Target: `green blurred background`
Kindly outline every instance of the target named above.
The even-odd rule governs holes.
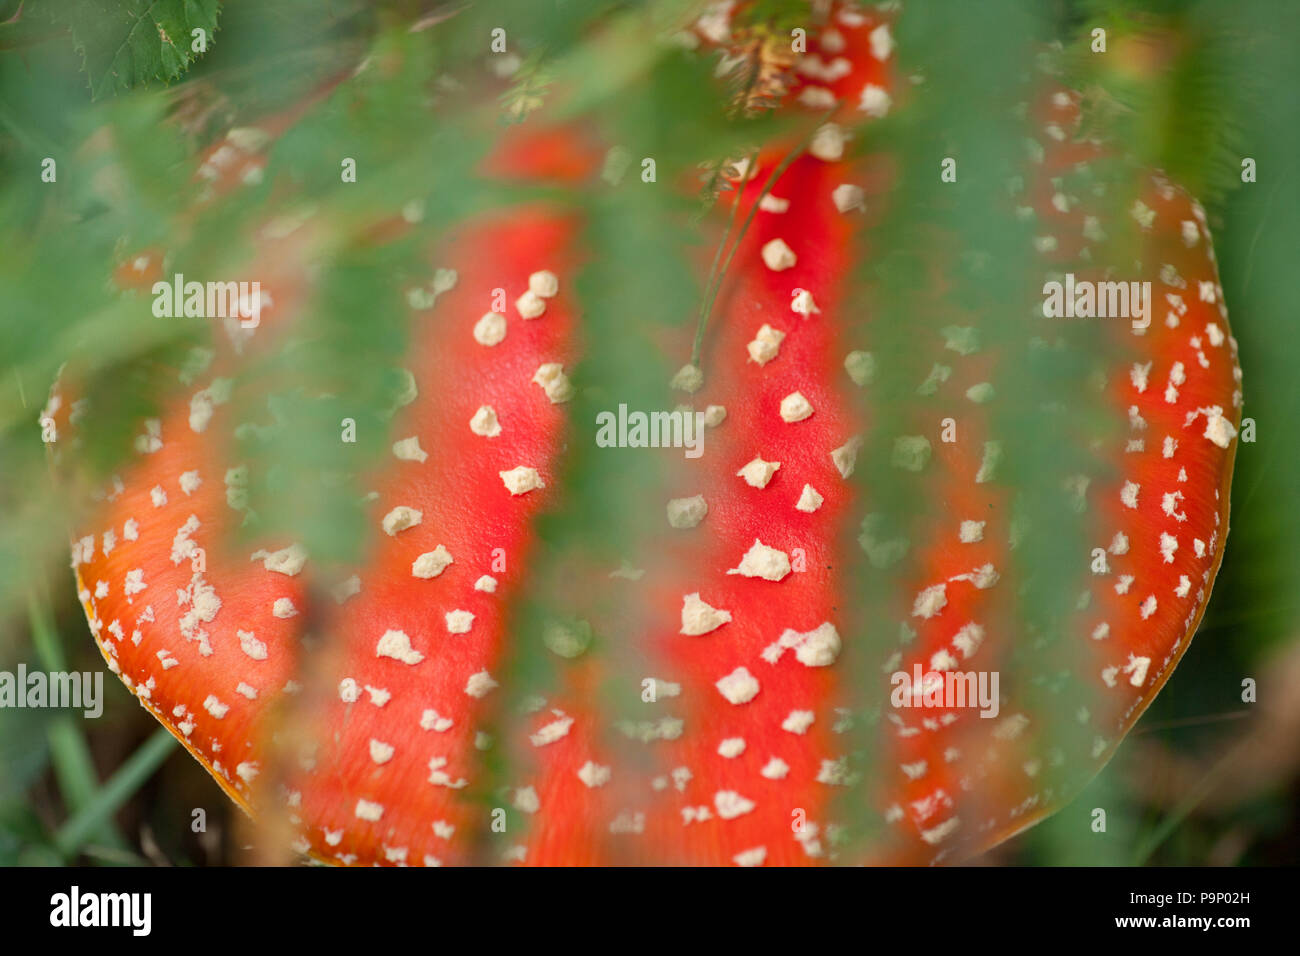
[[[69,506],[52,486],[36,419],[57,369],[70,349],[99,349],[93,375],[123,396],[89,452],[100,465],[111,462],[111,448],[149,409],[124,383],[141,381],[143,363],[185,347],[187,335],[130,325],[107,281],[127,234],[135,247],[167,240],[187,199],[194,154],[230,128],[291,104],[368,56],[402,48],[425,80],[480,57],[469,38],[508,22],[526,57],[495,111],[518,111],[555,76],[618,62],[624,68],[606,83],[588,73],[575,112],[587,112],[611,137],[648,136],[662,169],[723,157],[756,136],[707,94],[709,65],[690,62],[679,49],[591,38],[593,23],[632,14],[669,26],[702,5],[685,2],[310,2],[176,3],[216,25],[208,51],[188,63],[142,49],[126,71],[104,66],[119,42],[119,17],[136,3],[0,1],[0,669],[89,670],[102,666],[75,595],[65,532]],[[980,3],[911,0],[898,29],[920,59],[966,71],[967,93],[1017,80],[1024,69],[1005,54],[1016,44],[1058,45],[1068,80],[1111,107],[1109,116],[1142,163],[1167,170],[1206,204],[1244,374],[1245,414],[1256,421],[1258,441],[1238,446],[1227,554],[1206,617],[1179,669],[1103,773],[1060,813],[981,859],[996,864],[1270,865],[1300,860],[1300,493],[1296,449],[1300,431],[1300,345],[1292,287],[1300,241],[1300,7],[1290,0],[996,0]],[[240,812],[109,674],[104,715],[96,721],[54,710],[0,710],[0,864],[213,865],[243,861]],[[400,78],[373,86],[351,112],[307,127],[279,158],[307,157],[326,135],[366,138],[395,177],[407,170],[393,154],[437,155],[442,177],[426,195],[447,222],[510,199],[465,183],[499,129],[467,114],[436,129],[396,132],[424,97]],[[645,226],[624,251],[633,257],[668,248],[655,267],[671,278],[691,241],[659,209],[609,207],[606,223],[632,212]],[[397,331],[369,359],[348,348],[344,316],[336,355],[363,363],[353,374],[382,391],[380,369],[402,346]],[[109,191],[92,173],[104,159],[91,144],[105,125],[119,132],[110,158],[122,179]],[[355,282],[379,281],[402,263],[340,261]],[[679,289],[658,307],[689,315],[696,290],[687,283],[656,283]],[[40,157],[61,156],[59,196],[38,182]],[[756,5],[774,19],[802,16],[803,0],[774,0]],[[1086,54],[1091,29],[1105,26],[1114,52],[1105,60]],[[347,201],[360,206],[398,202],[382,175],[377,188]],[[229,213],[228,235],[268,197],[261,192]],[[1087,821],[1097,805],[1108,810],[1108,834],[1090,834]],[[1258,681],[1258,703],[1242,704],[1241,679]],[[1240,158],[1256,160],[1257,182],[1240,182]],[[203,833],[191,826],[196,807],[207,812]],[[954,97],[936,111],[969,109]],[[342,204],[335,212],[346,225],[355,211]]]

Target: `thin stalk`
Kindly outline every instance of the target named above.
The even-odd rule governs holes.
[[[720,273],[713,275],[703,303],[691,354],[691,365],[699,366],[703,340],[708,320],[715,300],[737,250],[747,232],[762,201],[797,157],[802,154],[818,129],[838,107],[831,107],[809,131],[797,146],[788,153],[769,175],[758,195],[752,204],[741,228],[728,253]],[[732,211],[733,221],[740,204],[744,189],[752,172],[755,160],[751,160],[744,183],[739,188],[735,205]],[[732,229],[729,224],[728,231],[718,249],[719,256]]]
[[[697,330],[692,350],[691,364],[698,367],[704,329],[721,278],[719,274],[719,265],[724,250],[735,226],[744,190],[750,182],[759,151],[755,149],[748,157],[745,177],[737,189],[735,198],[726,229],[717,247],[711,266],[699,317],[697,324]]]

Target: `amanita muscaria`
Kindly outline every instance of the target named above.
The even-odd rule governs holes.
[[[316,580],[312,556],[290,539],[232,551],[230,532],[245,521],[247,474],[228,455],[240,396],[231,383],[248,356],[275,349],[313,277],[300,260],[312,223],[258,242],[263,284],[273,297],[254,333],[213,331],[210,363],[185,372],[72,550],[80,595],[107,664],[244,809],[288,819],[299,851],[340,863],[583,862],[760,863],[941,861],[968,858],[1053,810],[1105,762],[1175,666],[1203,612],[1225,542],[1240,379],[1204,215],[1198,203],[1156,174],[1137,182],[1138,198],[1117,222],[1052,185],[1099,154],[1096,143],[1074,141],[1078,97],[1050,88],[1033,108],[1042,156],[1024,196],[1041,223],[1034,250],[1046,275],[1068,260],[1153,283],[1154,313],[1146,330],[1108,318],[1106,362],[1087,401],[1119,430],[1096,442],[1096,471],[1073,476],[1068,489],[1092,539],[1077,593],[1062,596],[1060,637],[1084,662],[1073,676],[1092,690],[1092,706],[1064,715],[1076,732],[1054,737],[1012,662],[1032,640],[1017,630],[1013,503],[998,479],[999,439],[985,410],[999,402],[996,371],[1009,352],[982,341],[979,316],[919,333],[915,348],[935,362],[926,390],[961,407],[963,439],[947,444],[936,434],[899,434],[892,453],[930,503],[907,544],[911,569],[896,620],[846,621],[842,610],[860,575],[891,559],[869,519],[871,491],[852,482],[872,384],[871,325],[856,318],[849,283],[869,204],[889,194],[848,145],[858,125],[901,108],[890,23],[878,14],[841,5],[809,35],[807,52],[776,63],[763,92],[806,116],[828,116],[760,202],[765,181],[796,143],[765,147],[735,181],[740,222],[758,202],[712,310],[700,358],[663,387],[664,407],[687,400],[708,420],[706,454],[671,471],[656,502],[662,531],[612,579],[602,567],[572,590],[618,588],[627,616],[556,625],[546,641],[561,675],[542,700],[505,710],[495,702],[521,626],[518,594],[545,556],[535,536],[535,518],[562,497],[565,443],[590,440],[588,423],[567,420],[584,340],[575,283],[599,249],[579,248],[579,213],[540,201],[460,230],[414,308],[407,394],[391,420],[392,456],[375,475],[365,562],[346,578]],[[845,694],[870,683],[888,700],[891,674],[1005,671],[997,718],[954,707],[887,711],[875,724],[876,752],[865,767],[849,761],[839,736]],[[491,162],[498,174],[580,185],[600,175],[590,142],[564,126],[535,136],[527,122]],[[205,160],[222,188],[239,188],[265,137],[236,134]],[[615,722],[601,707],[602,687],[639,693],[648,674],[656,688],[641,720]],[[870,628],[887,629],[886,654],[863,673],[847,672],[845,646]],[[587,647],[591,630],[635,649],[648,668],[625,674]],[[830,826],[856,815],[876,822],[870,842],[840,851]],[[696,26],[698,40],[722,46],[748,44],[718,11]],[[489,753],[518,768],[504,789],[487,789]],[[58,391],[48,410],[67,435],[69,399]],[[284,746],[283,711],[308,728]],[[835,799],[851,783],[864,783],[855,807]],[[143,256],[125,269],[145,276],[159,264]],[[496,287],[509,295],[505,313],[488,311]],[[491,828],[496,808],[510,811],[506,835]],[[686,361],[690,343],[673,340],[665,347]],[[322,643],[301,646],[305,620]]]

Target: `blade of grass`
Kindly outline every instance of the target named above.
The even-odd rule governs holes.
[[[88,743],[75,713],[60,714],[51,724],[48,734],[51,758],[60,792],[69,811],[75,814],[89,805],[94,797],[99,785]],[[41,667],[50,672],[67,671],[66,659],[61,645],[55,634],[46,600],[32,587],[28,592],[28,612],[30,635]],[[127,850],[127,843],[109,820],[92,833],[96,842],[119,851]]]
[[[93,844],[87,844],[81,848],[81,853],[88,858],[102,862],[107,865],[120,866],[143,866],[149,864],[146,859],[130,851],[125,851]]]
[[[1232,765],[1245,751],[1250,741],[1244,738],[1218,761],[1186,795],[1153,829],[1139,844],[1133,853],[1132,866],[1146,866],[1151,856],[1188,817],[1230,770]]]
[[[54,845],[66,856],[72,856],[135,792],[157,769],[176,747],[175,739],[168,730],[160,728],[140,747],[131,756],[82,809],[71,816],[55,834]]]

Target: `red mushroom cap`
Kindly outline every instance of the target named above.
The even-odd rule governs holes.
[[[366,558],[353,577],[318,580],[313,557],[290,539],[231,545],[246,512],[247,476],[229,456],[236,412],[260,387],[237,376],[249,356],[217,340],[210,366],[184,370],[164,416],[145,425],[132,460],[73,549],[80,596],[107,663],[245,810],[287,817],[300,851],[343,864],[475,862],[497,801],[520,815],[502,846],[506,859],[538,864],[627,862],[787,864],[844,859],[829,837],[862,770],[850,760],[840,706],[860,684],[889,699],[892,674],[976,669],[1011,674],[994,721],[957,707],[885,712],[859,813],[881,823],[857,862],[958,860],[996,843],[1056,807],[1104,762],[1173,670],[1201,616],[1223,551],[1240,379],[1203,211],[1161,176],[1149,177],[1124,223],[1054,200],[1051,178],[1096,157],[1096,149],[1051,135],[1077,122],[1076,99],[1057,90],[1044,101],[1043,170],[1030,195],[1052,241],[1037,245],[1046,271],[1090,248],[1094,261],[1126,266],[1133,242],[1160,312],[1143,331],[1113,321],[1094,402],[1124,435],[1094,435],[1097,469],[1070,484],[1102,557],[1074,596],[1064,639],[1090,663],[1077,674],[1095,704],[1074,715],[1083,744],[1051,735],[1022,660],[1033,638],[1017,630],[1014,501],[997,479],[996,370],[1015,350],[980,342],[978,316],[916,342],[944,360],[934,393],[966,403],[961,442],[898,435],[893,464],[914,474],[932,509],[915,523],[908,590],[897,596],[899,620],[859,622],[849,610],[862,568],[888,562],[891,542],[876,537],[870,490],[851,480],[869,427],[860,399],[873,376],[869,334],[853,323],[852,264],[863,248],[863,207],[888,185],[845,145],[853,124],[893,109],[892,32],[880,16],[840,6],[777,89],[787,109],[836,112],[765,193],[765,182],[795,144],[762,151],[737,180],[738,219],[755,212],[720,290],[700,358],[673,381],[706,414],[708,453],[672,471],[652,507],[666,511],[660,529],[611,581],[620,607],[585,622],[547,625],[544,644],[561,665],[544,699],[507,711],[495,700],[526,624],[515,605],[545,554],[534,523],[561,496],[571,374],[582,348],[573,284],[587,258],[574,215],[543,203],[481,219],[455,237],[417,310],[406,400],[392,418],[392,456],[373,476]],[[503,175],[584,181],[594,172],[586,139],[553,131],[508,145],[492,167]],[[260,250],[275,308],[247,349],[275,349],[312,280],[301,264],[308,241],[289,236]],[[864,675],[847,665],[858,632],[902,625],[904,638]],[[650,668],[649,718],[610,722],[601,695],[612,686],[642,686]],[[490,745],[523,768],[497,793],[483,751]],[[634,647],[637,662],[585,652],[594,634]],[[698,28],[711,43],[737,40],[716,15]],[[504,313],[489,310],[499,287],[509,300]],[[235,148],[221,162],[248,166]]]

